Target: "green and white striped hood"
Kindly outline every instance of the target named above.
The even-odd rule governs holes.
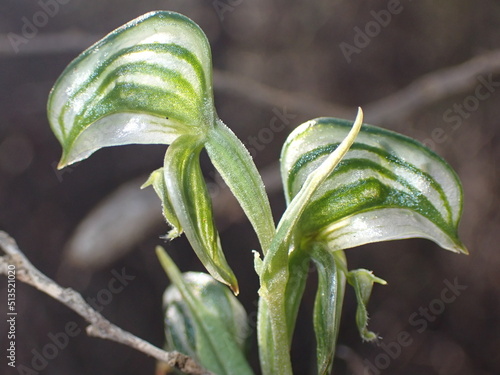
[[[87,50],[70,63],[52,89],[48,104],[48,116],[53,130],[63,147],[64,152],[60,164],[60,168],[83,159],[102,147],[136,143],[145,144],[171,144],[180,134],[200,134],[214,123],[214,105],[213,107],[211,53],[206,36],[194,22],[177,13],[161,11],[148,13],[115,30]]]
[[[330,250],[340,250],[373,242],[418,237],[430,239],[446,249],[456,252],[468,253],[458,238],[457,230],[462,208],[462,192],[460,183],[455,173],[443,159],[416,141],[396,133],[364,124],[353,145],[325,182],[319,186],[301,217],[299,227],[305,240],[320,237],[328,242]],[[339,144],[346,136],[352,125],[348,121],[331,118],[318,118],[302,124],[290,134],[282,150],[281,169],[286,198],[289,203],[300,189],[305,180]]]

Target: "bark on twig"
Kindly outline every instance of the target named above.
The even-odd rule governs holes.
[[[7,275],[8,265],[15,265],[16,279],[32,286],[62,303],[86,320],[89,324],[86,330],[88,335],[117,342],[135,349],[166,363],[170,366],[177,368],[186,374],[197,375],[214,375],[204,369],[191,358],[179,352],[167,352],[114,325],[87,304],[81,295],[71,288],[63,288],[34,267],[18,247],[16,243],[7,233],[0,231],[0,246],[6,254],[0,257],[0,273]]]

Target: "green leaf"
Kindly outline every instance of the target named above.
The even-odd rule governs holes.
[[[264,255],[270,246],[273,237],[275,233],[275,227],[268,198],[260,175],[252,160],[250,155],[241,142],[227,126],[218,120],[209,134],[205,147],[212,162],[238,201],[251,223],[258,236]]]
[[[199,155],[203,145],[195,136],[183,135],[174,141],[167,151],[164,163],[164,178],[166,191],[174,212],[191,245],[203,264],[214,278],[230,286],[234,293],[238,294],[238,284],[235,276],[228,264],[222,251],[219,236],[214,223],[211,201],[201,170],[199,162]]]
[[[457,252],[468,252],[456,234],[462,208],[462,189],[456,174],[445,161],[416,141],[396,133],[364,124],[355,142],[344,158],[316,192],[302,215],[299,227],[305,241],[320,237],[331,245],[332,250],[340,250],[372,242],[417,237],[431,239],[444,248]],[[283,148],[281,160],[282,176],[288,201],[298,195],[309,176],[334,151],[350,129],[350,122],[331,118],[319,118],[303,124],[291,133]]]
[[[177,350],[196,359],[202,366],[218,375],[230,375],[234,374],[249,375],[253,373],[243,353],[248,330],[246,311],[239,302],[226,287],[216,281],[205,273],[190,272],[182,275],[163,248],[159,247],[156,250],[159,260],[172,283],[167,289],[164,295],[165,315],[165,329],[168,350]]]
[[[50,95],[48,105],[48,116],[53,131],[63,147],[63,153],[59,168],[86,158],[101,147],[136,143],[149,144],[171,144],[179,135],[204,133],[213,125],[215,112],[213,104],[211,54],[207,38],[203,32],[193,21],[177,13],[162,11],[156,11],[144,15],[128,23],[112,32],[84,52],[69,64],[57,81]]]
[[[373,275],[372,271],[369,271],[365,269],[356,269],[348,272],[347,277],[349,284],[353,286],[355,290],[358,305],[356,315],[356,321],[359,332],[363,340],[368,341],[374,341],[378,339],[378,335],[368,330],[367,327],[369,318],[366,306],[367,306],[372,290],[374,282],[384,285],[387,284],[385,280],[379,278]]]
[[[340,325],[341,312],[344,296],[346,281],[345,273],[346,261],[345,256],[343,251],[331,252],[326,244],[315,244],[311,252],[311,256],[315,264],[318,271],[318,288],[315,299],[313,318],[316,342],[318,374],[325,375],[330,374],[335,354],[336,343]]]
[[[156,193],[160,199],[162,203],[163,210],[163,214],[166,220],[172,228],[169,232],[167,236],[168,239],[172,239],[177,237],[182,234],[182,230],[180,222],[175,213],[167,193],[164,177],[164,168],[159,168],[150,174],[148,179],[141,187],[141,189],[152,185]]]

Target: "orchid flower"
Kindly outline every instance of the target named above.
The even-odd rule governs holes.
[[[247,150],[226,125],[217,116],[213,100],[211,50],[205,34],[194,22],[182,15],[173,12],[155,11],[144,15],[113,31],[77,57],[63,72],[51,92],[48,104],[48,115],[51,126],[63,149],[59,169],[84,159],[103,147],[131,144],[161,144],[170,145],[166,153],[163,168],[153,173],[148,183],[153,185],[163,203],[164,215],[173,228],[168,237],[172,238],[184,232],[203,264],[215,279],[227,284],[237,293],[238,285],[235,275],[226,261],[214,223],[211,202],[201,170],[199,159],[200,152],[205,148],[211,160],[239,202],[255,229],[263,248],[267,248],[274,233],[274,225],[268,200],[261,178]]]
[[[418,237],[432,240],[442,247],[454,252],[467,254],[467,250],[458,237],[457,231],[462,209],[462,191],[460,181],[449,165],[440,157],[416,141],[400,134],[369,125],[363,125],[361,109],[353,126],[349,121],[332,118],[320,118],[309,121],[297,127],[286,140],[281,153],[281,173],[288,207],[279,223],[276,236],[264,261],[256,260],[257,268],[261,278],[261,295],[267,304],[260,312],[261,341],[266,342],[267,349],[261,353],[267,363],[266,374],[274,373],[288,364],[275,360],[284,358],[289,347],[282,348],[292,335],[300,299],[305,286],[308,269],[304,264],[309,260],[315,263],[318,273],[318,289],[315,302],[314,325],[316,333],[319,374],[329,374],[332,365],[341,307],[346,281],[354,287],[358,301],[357,322],[362,338],[373,341],[378,336],[366,329],[368,319],[366,307],[374,282],[386,284],[367,270],[348,271],[343,250],[369,243]]]

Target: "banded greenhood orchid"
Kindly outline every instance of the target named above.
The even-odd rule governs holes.
[[[171,145],[167,150],[163,167],[155,172],[146,185],[152,184],[163,203],[165,218],[174,227],[168,236],[173,237],[184,232],[202,262],[214,278],[229,285],[237,294],[238,288],[236,278],[226,261],[220,245],[219,236],[214,224],[210,197],[200,169],[199,154],[205,147],[211,160],[239,202],[256,231],[264,251],[268,248],[274,233],[274,225],[268,200],[261,178],[248,152],[232,132],[217,116],[213,99],[211,50],[205,34],[194,22],[180,14],[164,11],[156,11],[144,15],[115,30],[77,57],[63,72],[51,92],[48,104],[48,116],[52,129],[62,146],[63,152],[59,168],[84,159],[103,147],[130,144],[160,144]]]
[[[456,252],[467,253],[466,249],[459,239],[457,232],[462,209],[462,191],[460,182],[455,173],[443,159],[416,141],[391,131],[364,124],[349,151],[330,176],[314,194],[303,214],[299,226],[304,240],[320,239],[328,242],[330,250],[341,250],[373,242],[418,237],[430,239],[446,249]],[[348,121],[330,118],[321,118],[306,122],[293,131],[284,145],[281,158],[281,170],[286,197],[290,201],[300,190],[305,180],[339,144],[345,137],[351,126]]]
[[[281,158],[281,171],[288,208],[283,217],[287,217],[289,211],[298,213],[290,216],[294,228],[287,237],[289,258],[308,258],[315,263],[318,271],[318,290],[315,301],[314,326],[317,342],[318,374],[328,374],[331,370],[345,285],[347,281],[355,288],[358,304],[356,319],[363,340],[375,340],[379,336],[367,330],[368,316],[366,307],[374,283],[386,284],[383,280],[364,269],[348,271],[343,250],[373,242],[418,237],[431,239],[444,248],[455,252],[468,253],[456,234],[462,207],[462,192],[460,183],[454,172],[444,160],[414,140],[392,132],[364,124],[353,140],[351,133],[362,115],[361,110],[354,126],[348,121],[331,118],[322,118],[309,121],[301,125],[290,134],[283,148]],[[289,298],[301,298],[297,293],[289,293],[290,286],[305,282],[306,270],[297,269],[282,280],[267,274],[264,281],[276,290],[287,279],[287,293],[282,293],[284,300],[267,297],[271,308],[285,308],[288,316],[288,336],[292,335],[297,306]],[[277,250],[275,259],[268,259],[269,267],[284,272],[282,255]],[[330,162],[335,153],[347,146],[349,150],[336,159],[335,165]],[[273,331],[284,326],[277,321],[272,323]],[[278,228],[278,236],[286,222],[282,219]],[[323,176],[318,183],[311,183],[317,176]],[[309,199],[301,200],[306,194]]]
[[[302,217],[316,191],[322,186],[348,151],[355,140],[361,128],[363,119],[363,111],[359,108],[357,116],[348,133],[336,149],[323,159],[321,165],[306,176],[299,190],[292,200],[287,201],[288,206],[279,223],[269,251],[261,263],[258,259],[254,262],[261,281],[260,295],[265,302],[259,306],[258,333],[260,342],[265,343],[265,347],[260,350],[263,373],[269,375],[279,372],[283,374],[292,374],[290,355],[290,342],[295,324],[296,310],[299,304],[289,299],[299,299],[302,293],[308,267],[297,267],[292,260],[295,251],[302,251],[302,247],[298,240],[301,238],[299,225]],[[305,254],[300,254],[297,258],[301,264],[308,257],[321,265],[319,273],[327,272],[318,279],[325,281],[326,285],[320,285],[321,292],[315,298],[324,298],[327,292],[332,293],[325,298],[334,297],[333,293],[343,294],[344,277],[331,276],[331,272],[336,272],[338,266],[325,268],[323,262],[333,265],[342,263],[342,259],[324,258],[316,257],[309,251]],[[333,309],[323,321],[329,323],[332,330],[338,321],[337,314],[341,306],[342,299],[335,298],[334,302],[324,305]],[[326,363],[323,367],[331,363],[330,359],[320,360]],[[334,353],[328,347],[322,353]],[[290,287],[297,288],[298,291],[292,291]],[[266,331],[272,331],[271,338]],[[329,343],[335,342],[328,339]]]
[[[68,65],[52,89],[48,104],[48,115],[53,131],[63,147],[63,153],[59,166],[63,167],[83,159],[102,147],[129,144],[170,144],[180,135],[189,134],[205,137],[208,129],[213,126],[215,113],[212,95],[212,80],[210,47],[203,31],[194,23],[180,14],[169,12],[153,12],[144,15],[115,30],[89,48]]]

